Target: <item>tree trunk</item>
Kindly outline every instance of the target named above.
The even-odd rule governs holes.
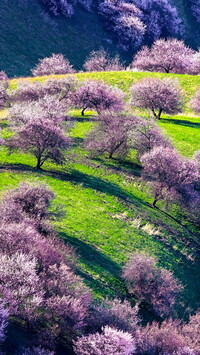
[[[152,111],[152,112],[155,118],[157,118],[157,114],[156,113],[153,108]]]
[[[160,120],[162,112],[162,109],[159,109],[159,111],[157,117],[159,120]]]
[[[155,208],[156,208],[156,204],[158,200],[155,198],[152,204],[152,207]]]
[[[41,157],[39,157],[38,159],[37,157],[37,162],[36,169],[41,169],[42,164],[41,163]]]
[[[82,109],[81,114],[83,117],[84,115],[84,113],[87,107],[86,107]]]

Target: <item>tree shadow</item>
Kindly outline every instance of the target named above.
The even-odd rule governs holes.
[[[84,141],[84,139],[80,137],[73,137],[73,147],[76,147],[82,145]]]
[[[171,123],[184,126],[195,128],[200,128],[200,123],[192,122],[193,121],[184,120],[168,119],[162,118],[162,120],[160,121],[167,123]]]
[[[80,184],[86,188],[91,188],[99,192],[107,194],[118,198],[122,200],[127,203],[133,203],[136,207],[145,206],[150,206],[149,204],[138,197],[126,192],[120,187],[115,183],[110,182],[94,176],[86,174],[72,168],[69,173],[60,171],[48,170],[42,170],[38,173],[45,175],[64,181],[69,181],[75,184]]]
[[[79,261],[84,263],[87,269],[93,270],[91,273],[85,271],[79,266],[76,270],[77,274],[86,280],[91,289],[92,289],[99,293],[105,297],[108,296],[117,295],[123,298],[126,296],[126,288],[124,283],[121,277],[121,267],[114,261],[109,257],[90,244],[83,241],[75,237],[67,235],[65,232],[60,232],[61,237],[67,243],[74,247],[79,257]],[[95,273],[95,277],[92,276],[93,271]],[[101,275],[101,279],[99,276],[97,279],[96,275]]]
[[[36,168],[32,167],[29,165],[20,163],[16,164],[2,163],[1,162],[0,169],[1,170],[6,170],[21,171],[25,171],[23,172],[28,171],[35,172],[37,171]]]
[[[65,121],[80,122],[85,122],[96,121],[98,120],[98,116],[86,114],[83,116],[70,116],[68,115],[65,120]]]
[[[8,122],[9,121],[3,120],[0,122],[0,128],[3,129],[10,127],[10,126]]]
[[[55,170],[49,170],[37,169],[25,164],[9,164],[5,163],[0,166],[0,170],[26,171],[30,171],[36,174],[48,176],[62,181],[67,181],[71,182],[75,184],[79,184],[86,188],[90,188],[99,192],[107,194],[118,198],[125,202],[125,203],[134,204],[135,207],[139,207],[143,206],[150,207],[150,204],[137,197],[130,193],[128,193],[115,183],[110,182],[94,176],[83,173],[77,170],[73,169],[68,172],[61,171]]]
[[[128,161],[121,161],[117,159],[108,159],[94,158],[95,161],[99,162],[109,168],[117,172],[121,172],[130,174],[134,176],[140,177],[141,175],[142,168],[139,164]],[[120,165],[116,165],[114,164],[115,162],[118,163],[120,163]]]

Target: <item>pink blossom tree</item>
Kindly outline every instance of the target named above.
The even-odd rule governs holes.
[[[174,322],[170,320],[164,321],[161,325],[155,322],[150,324],[143,328],[138,332],[138,336],[136,339],[136,347],[137,349],[136,354],[139,355],[166,355],[164,354],[171,355],[194,355],[196,354],[192,349],[188,347],[188,344],[185,338],[181,335],[180,331],[180,327],[178,322]]]
[[[199,87],[196,93],[193,98],[192,98],[190,102],[190,106],[194,111],[195,113],[199,114],[200,112],[200,87]]]
[[[129,143],[128,145],[129,138],[129,134],[128,136],[129,131],[133,128],[135,119],[134,117],[131,117],[119,115],[108,115],[100,116],[99,122],[92,132],[90,132],[86,139],[85,144],[86,148],[90,151],[93,156],[97,156],[107,152],[109,160],[115,156],[120,159],[125,158],[128,153],[129,149]]]
[[[43,301],[43,292],[39,278],[37,274],[37,264],[36,259],[30,257],[22,253],[17,253],[10,256],[4,254],[0,254],[0,293],[4,300],[7,305],[10,316],[16,316],[30,321],[31,319],[36,317],[36,313],[41,306]]]
[[[153,114],[156,119],[160,119],[162,113],[170,114],[174,115],[182,111],[183,103],[183,94],[181,88],[176,80],[166,78],[162,79],[152,78],[145,78],[140,80],[133,85],[130,90],[131,94],[131,104],[136,107],[150,110]]]
[[[190,317],[189,322],[184,324],[182,328],[182,334],[185,338],[187,342],[187,345],[195,350],[195,354],[199,354],[200,350],[200,313],[198,310],[198,312]]]
[[[65,57],[61,54],[52,54],[52,56],[41,59],[37,65],[32,71],[33,76],[44,76],[53,74],[57,75],[62,74],[73,73],[76,71],[73,69],[73,65],[70,64],[69,60],[64,58]]]
[[[70,103],[77,86],[77,80],[72,76],[58,79],[56,78],[47,80],[43,83],[39,82],[33,82],[21,81],[16,89],[11,91],[9,96],[12,102],[18,102],[37,101],[47,95],[55,97],[60,101],[64,101],[66,105]]]
[[[200,172],[200,150],[199,150],[195,152],[193,160],[194,159],[196,162],[199,170]]]
[[[194,52],[193,50],[185,45],[184,42],[176,39],[159,39],[149,48],[145,45],[136,55],[132,63],[132,67],[135,67],[143,71],[149,71],[169,73],[171,72],[180,74],[183,73],[187,73],[189,70]]]
[[[13,105],[9,110],[9,120],[12,127],[14,129],[21,127],[32,122],[34,117],[39,117],[43,120],[52,122],[56,126],[60,126],[62,122],[66,119],[66,113],[68,109],[65,103],[54,96],[47,95],[43,97],[37,101],[23,102],[18,102]]]
[[[138,313],[138,305],[132,307],[129,301],[126,300],[122,301],[116,298],[112,300],[107,299],[100,304],[94,305],[91,311],[87,320],[87,331],[89,328],[89,332],[99,331],[100,333],[102,327],[107,326],[113,327],[120,330],[131,333],[133,336],[137,332],[139,325],[140,319]]]
[[[120,89],[110,86],[101,81],[97,81],[87,80],[83,84],[77,91],[74,98],[74,103],[77,108],[82,108],[82,114],[83,116],[86,109],[91,109],[96,110],[99,115],[103,111],[111,111],[118,112],[122,110],[124,106],[124,99],[125,95]]]
[[[20,150],[27,153],[34,155],[37,161],[36,168],[41,169],[42,165],[48,160],[56,164],[63,164],[65,161],[65,150],[70,148],[71,142],[70,138],[66,137],[64,133],[60,127],[56,127],[50,120],[35,119],[20,128],[14,136],[6,141],[6,145],[11,152],[15,150]]]
[[[44,308],[45,310],[41,316],[42,324],[45,324],[46,329],[44,334],[41,334],[41,340],[43,344],[48,344],[48,341],[52,342],[67,334],[70,338],[78,332],[81,332],[85,324],[91,300],[91,294],[89,289],[84,284],[80,277],[74,274],[74,271],[69,266],[62,262],[60,265],[51,265],[39,275],[45,292]]]
[[[30,184],[25,182],[14,190],[11,190],[6,193],[5,194],[1,203],[2,210],[5,212],[1,214],[1,221],[5,223],[19,223],[25,220],[35,220],[39,222],[43,220],[48,220],[51,216],[53,212],[49,213],[49,209],[52,205],[52,202],[55,197],[53,192],[44,184],[36,185],[38,184]]]
[[[184,195],[188,188],[192,188],[199,179],[199,175],[196,163],[187,159],[181,158],[175,150],[171,148],[159,146],[155,148],[148,153],[145,154],[140,158],[144,168],[143,173],[143,178],[147,180],[151,185],[153,190],[154,196],[154,200],[152,206],[155,207],[157,202],[161,199],[165,199],[180,200]]]
[[[7,74],[6,75],[5,71],[0,71],[0,81],[3,80],[4,81],[8,81],[9,80]]]
[[[97,333],[86,336],[81,337],[76,341],[74,343],[74,350],[76,355],[92,355],[90,354],[97,355],[113,354],[122,355],[130,355],[134,354],[135,348],[135,344],[131,334],[106,326],[106,327],[102,329],[102,333]]]
[[[24,102],[31,101],[36,101],[40,99],[38,98],[41,98],[46,95],[45,86],[40,82],[34,82],[36,83],[25,81],[21,81],[15,90],[11,90],[10,95],[9,94],[11,102],[21,102],[26,101]]]
[[[144,302],[151,307],[154,312],[161,317],[169,317],[173,314],[175,302],[177,297],[181,290],[181,286],[180,285],[173,276],[173,274],[167,270],[158,268],[156,264],[157,260],[152,257],[142,253],[134,253],[130,258],[123,268],[123,277],[127,284],[129,292],[133,295],[139,300]]]
[[[200,50],[199,50],[195,52],[194,53],[191,58],[191,63],[189,69],[189,74],[198,75],[200,74]]]
[[[156,125],[154,121],[149,121],[142,119],[138,119],[136,126],[129,134],[129,136],[130,146],[135,149],[136,149],[139,160],[143,154],[150,152],[153,148],[160,146],[167,147],[172,147],[170,140],[163,134],[160,128]]]
[[[86,60],[84,64],[84,66],[85,70],[90,72],[109,71],[119,71],[124,70],[124,67],[120,61],[119,55],[114,57],[115,58],[111,58],[105,50],[100,50],[98,51],[92,51],[89,56]]]
[[[34,219],[27,219],[23,222],[5,224],[5,220],[1,223],[0,228],[0,242],[1,244],[0,249],[1,253],[11,256],[17,252],[21,252],[31,257],[35,257],[37,261],[38,269],[40,272],[45,270],[51,265],[59,265],[63,262],[72,267],[76,258],[74,251],[72,247],[60,241],[57,235],[55,237],[53,232],[47,236],[40,234],[38,228],[38,221]],[[14,208],[10,208],[14,212]]]
[[[1,109],[5,108],[9,101],[7,90],[8,88],[8,82],[3,80],[1,81],[0,79],[0,109]]]

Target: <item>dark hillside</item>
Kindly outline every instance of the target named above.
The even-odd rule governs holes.
[[[63,16],[56,17],[49,14],[41,4],[39,0],[30,0],[24,9],[24,0],[22,0],[23,6],[19,4],[19,0],[1,0],[0,11],[0,68],[7,71],[8,75],[13,76],[22,76],[30,74],[30,70],[35,64],[39,58],[50,55],[52,52],[65,54],[74,65],[76,69],[80,69],[85,58],[93,49],[98,49],[101,47],[108,47],[110,52],[115,52],[115,47],[108,35],[103,29],[100,20],[95,14],[87,12],[80,8],[72,18],[68,19]]]
[[[104,47],[112,54],[116,54],[118,51],[111,35],[105,31],[95,8],[89,13],[81,8],[77,8],[74,16],[70,20],[63,16],[52,16],[42,4],[41,0],[1,0],[0,9],[0,66],[1,70],[5,70],[9,76],[26,76],[30,74],[30,70],[35,64],[39,58],[50,55],[52,52],[65,54],[77,69],[81,69],[83,62],[90,51]],[[194,47],[200,46],[200,39],[197,26],[193,18],[188,4],[188,0],[173,0],[180,13],[186,28],[186,42]],[[131,58],[132,54],[125,55],[120,53],[128,62]]]

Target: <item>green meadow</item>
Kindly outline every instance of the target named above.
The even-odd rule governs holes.
[[[54,222],[60,238],[74,246],[78,255],[77,273],[83,277],[85,281],[92,289],[95,297],[99,298],[116,296],[124,298],[128,294],[121,278],[121,269],[130,254],[137,250],[144,251],[157,257],[160,266],[171,270],[182,283],[184,287],[182,302],[187,309],[195,310],[199,307],[200,281],[200,256],[198,252],[200,244],[200,234],[185,216],[178,205],[166,206],[160,201],[156,210],[151,207],[152,198],[148,186],[141,180],[141,167],[135,157],[134,152],[123,162],[108,159],[104,156],[93,160],[83,146],[84,138],[94,125],[94,114],[88,111],[85,117],[81,117],[80,112],[75,110],[70,113],[76,118],[74,126],[71,132],[75,142],[73,148],[67,153],[67,162],[62,168],[50,163],[45,163],[43,170],[39,171],[35,169],[35,159],[28,154],[15,153],[9,156],[6,149],[2,148],[0,152],[0,193],[3,194],[8,189],[13,188],[24,181],[32,181],[40,183],[46,183],[55,193],[56,197],[54,204],[60,204],[65,212],[65,216],[61,219]],[[192,112],[188,103],[200,84],[200,76],[177,75],[169,74],[168,77],[177,78],[185,92],[186,98],[184,112],[177,116],[163,116],[159,124],[165,134],[171,138],[178,151],[184,156],[191,157],[200,145],[200,118]],[[75,75],[79,80],[92,79],[99,79],[118,87],[127,93],[131,84],[144,77],[150,76],[163,78],[166,74],[131,72],[127,72],[80,73]],[[0,113],[0,121],[3,137],[9,136],[9,128],[5,110]],[[132,114],[142,114],[148,120],[148,112],[140,112],[132,110]],[[15,79],[9,84],[13,88],[17,86],[19,80]],[[45,78],[34,78],[28,80],[45,80]]]

